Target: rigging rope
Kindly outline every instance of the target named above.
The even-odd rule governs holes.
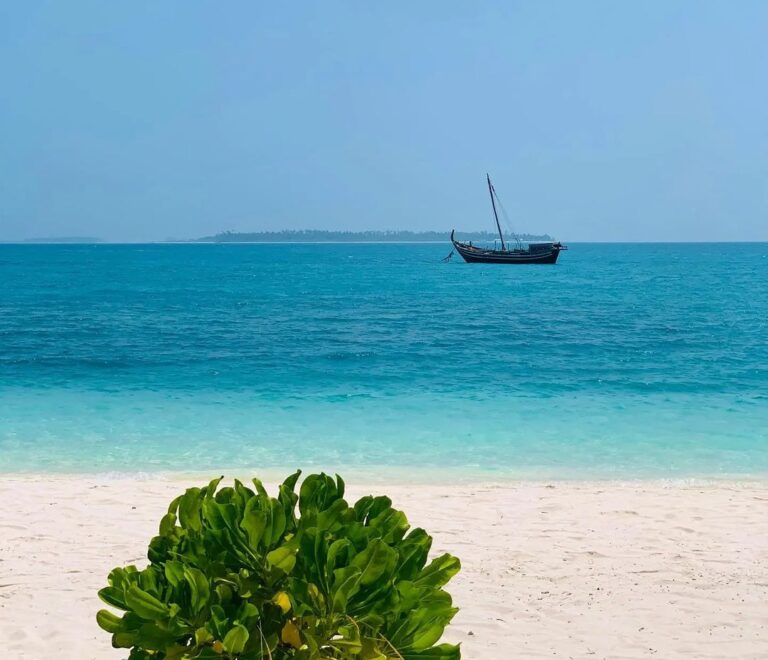
[[[522,242],[518,235],[517,235],[512,227],[509,216],[494,187],[493,189],[493,193],[500,209],[501,209],[502,213],[502,218],[506,228],[513,237],[519,247],[522,247]]]

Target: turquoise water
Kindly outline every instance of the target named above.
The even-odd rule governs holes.
[[[226,468],[407,466],[411,470],[447,468],[505,476],[605,476],[609,477],[765,474],[768,470],[768,244],[575,244],[557,266],[519,267],[441,263],[448,245],[338,245],[3,245],[0,254],[0,471],[117,471]]]

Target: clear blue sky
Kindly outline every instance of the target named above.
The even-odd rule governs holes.
[[[201,236],[225,229],[242,231],[286,228],[464,230],[493,229],[483,176],[490,170],[516,230],[551,233],[564,240],[768,240],[768,1],[526,2],[299,2],[293,3],[70,0],[66,2],[19,1],[0,5],[0,239],[70,235],[98,236],[119,241]]]

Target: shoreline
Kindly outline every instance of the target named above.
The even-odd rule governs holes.
[[[322,472],[332,475],[340,474],[347,484],[364,483],[379,486],[429,486],[438,487],[456,484],[463,486],[484,486],[503,487],[546,484],[622,486],[645,485],[664,487],[729,485],[746,487],[768,485],[768,473],[734,473],[724,474],[712,473],[655,475],[651,474],[614,474],[584,473],[574,470],[570,475],[558,472],[489,470],[467,469],[453,466],[444,468],[433,467],[415,468],[404,466],[388,466],[366,469],[356,466],[341,469],[331,466],[311,466],[298,468],[269,467],[265,468],[222,468],[179,470],[124,470],[56,471],[36,470],[0,471],[0,480],[22,480],[51,479],[55,480],[84,479],[112,481],[171,482],[200,481],[205,483],[219,476],[229,479],[237,478],[244,482],[256,477],[267,483],[280,483],[289,475],[300,469],[302,479],[310,474]]]
[[[768,480],[700,482],[519,481],[512,483],[393,483],[364,481],[346,472],[348,500],[370,493],[388,495],[414,526],[423,526],[434,538],[433,555],[448,551],[462,559],[463,569],[447,587],[460,610],[444,639],[462,643],[463,657],[472,660],[499,660],[513,651],[518,657],[645,657],[752,658],[768,657]],[[103,606],[95,595],[113,566],[146,563],[146,547],[170,501],[186,487],[201,484],[219,471],[207,471],[204,479],[201,472],[142,475],[0,475],[0,497],[8,503],[0,517],[0,639],[4,639],[4,659],[49,657],[51,648],[67,649],[67,657],[118,660],[127,654],[111,648],[109,636],[95,626],[95,612]],[[275,492],[275,481],[264,478],[269,492]]]

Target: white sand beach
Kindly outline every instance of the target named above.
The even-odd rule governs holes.
[[[508,658],[768,658],[768,483],[557,482],[547,483],[518,482],[499,485],[406,485],[366,487],[347,474],[349,499],[371,491],[389,494],[415,525],[424,526],[435,538],[434,552],[448,551],[461,557],[463,569],[448,587],[461,609],[446,637],[462,643],[463,658],[485,660]],[[113,565],[144,564],[147,544],[170,500],[186,486],[200,484],[205,479],[166,475],[149,479],[43,475],[0,477],[0,643],[4,660],[82,659],[117,660],[128,654],[110,647],[109,636],[96,627],[95,612],[102,606],[96,595]]]

